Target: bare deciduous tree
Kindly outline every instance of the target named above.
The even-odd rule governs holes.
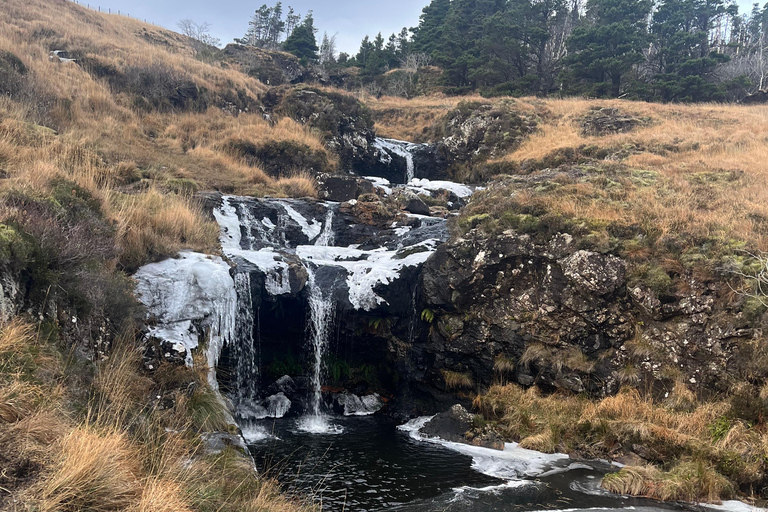
[[[206,22],[199,24],[190,19],[183,19],[177,23],[181,33],[199,43],[195,45],[195,49],[198,53],[202,49],[203,45],[212,46],[219,46],[221,40],[211,35],[210,31],[211,25]]]
[[[400,59],[401,67],[403,70],[409,73],[416,73],[421,68],[429,65],[432,59],[431,56],[423,52],[419,52],[417,53],[409,53],[405,55]]]

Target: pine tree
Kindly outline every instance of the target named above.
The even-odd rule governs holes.
[[[657,48],[652,58],[652,63],[657,72],[653,79],[654,98],[666,101],[705,101],[724,99],[723,91],[714,83],[708,79],[717,64],[728,60],[728,56],[711,51],[709,38],[715,19],[726,12],[726,8],[722,0],[663,0],[653,16],[652,31]]]
[[[570,53],[567,60],[572,76],[591,85],[592,94],[617,96],[621,95],[622,80],[630,70],[644,59],[643,51],[647,48],[649,37],[647,31],[647,22],[651,8],[651,0],[589,0],[587,9],[588,23],[584,26],[575,29],[568,42]]]
[[[295,55],[305,63],[319,60],[317,54],[319,50],[315,36],[315,30],[311,10],[306,16],[304,22],[296,27],[288,38],[283,44],[284,50]]]

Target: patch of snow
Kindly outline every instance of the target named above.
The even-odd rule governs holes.
[[[473,461],[472,467],[477,471],[486,475],[506,480],[518,480],[522,478],[530,478],[539,476],[557,467],[561,466],[569,460],[569,456],[565,454],[547,454],[522,448],[516,443],[506,443],[503,451],[469,445],[461,443],[451,442],[423,435],[418,431],[434,416],[416,418],[403,425],[398,426],[399,430],[407,432],[412,439],[423,442],[431,442],[472,457]]]
[[[377,177],[373,176],[365,176],[364,178],[372,183],[374,187],[379,189],[383,191],[387,195],[392,195],[392,187],[390,181],[384,178]]]
[[[700,504],[701,508],[712,510],[728,512],[764,512],[768,509],[753,506],[740,501],[732,500],[724,501],[719,505],[709,504]]]

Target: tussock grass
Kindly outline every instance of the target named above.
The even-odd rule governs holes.
[[[76,428],[67,434],[56,448],[58,453],[53,474],[42,482],[40,490],[40,510],[47,511],[116,510],[124,510],[141,495],[137,476],[139,467],[125,435],[119,432],[105,433],[95,433],[86,428]]]
[[[605,478],[604,487],[615,493],[647,496],[664,500],[703,501],[714,502],[735,496],[738,490],[757,489],[767,476],[768,434],[761,426],[751,427],[740,421],[732,419],[731,403],[725,401],[699,402],[683,383],[678,383],[670,396],[660,404],[642,395],[636,389],[626,388],[616,395],[597,401],[565,394],[543,395],[535,387],[525,390],[516,385],[497,385],[475,399],[474,406],[507,438],[518,441],[523,447],[551,453],[557,451],[597,458],[611,458],[620,453],[642,448],[641,454],[649,459],[647,467],[628,467]]]
[[[203,252],[215,252],[218,245],[218,226],[210,220],[205,220],[198,206],[188,197],[162,194],[154,188],[143,194],[134,196],[116,197],[118,225],[118,239],[122,245],[122,262],[128,268],[134,268],[147,259],[157,259],[173,255],[183,248],[187,248]]]
[[[307,173],[303,173],[299,172],[289,177],[278,180],[276,184],[287,197],[299,198],[306,197],[317,197],[316,180],[312,176]]]
[[[705,104],[693,105],[665,105],[636,102],[567,99],[542,101],[549,114],[540,126],[541,130],[500,161],[512,163],[543,160],[558,152],[583,147],[614,148],[614,153],[623,148],[629,148],[628,153],[618,159],[630,169],[658,176],[644,186],[626,187],[620,202],[595,199],[601,195],[599,187],[586,185],[532,198],[550,211],[573,217],[642,226],[662,237],[684,233],[703,238],[749,240],[751,246],[761,250],[768,248],[766,233],[754,219],[765,217],[768,194],[764,163],[768,155],[765,139],[768,133],[764,120],[768,112],[768,107]],[[580,132],[578,120],[593,106],[616,107],[653,121],[630,132],[603,136],[586,136]]]
[[[78,365],[68,368],[50,340],[41,340],[32,326],[18,319],[0,326],[0,460],[4,471],[0,473],[0,499],[9,495],[21,509],[47,511],[81,511],[182,512],[196,510],[287,512],[310,511],[313,507],[284,498],[274,483],[256,475],[248,458],[230,449],[218,455],[206,455],[197,437],[200,429],[229,427],[222,418],[227,413],[218,398],[204,405],[194,402],[197,394],[215,397],[205,383],[207,370],[203,364],[195,370],[180,367],[172,383],[160,388],[142,372],[142,358],[131,335],[127,334],[117,339],[110,355],[89,369]],[[169,395],[174,405],[170,410],[153,407],[149,397],[159,392]],[[193,383],[194,393],[185,401],[189,387],[180,387],[183,382]],[[78,386],[63,387],[61,382],[78,381]]]
[[[503,354],[499,354],[494,360],[494,371],[499,374],[506,374],[514,372],[516,368],[516,363],[513,358],[508,357]]]
[[[474,381],[469,373],[456,372],[447,370],[440,370],[445,384],[446,389],[450,390],[470,388],[474,386]]]

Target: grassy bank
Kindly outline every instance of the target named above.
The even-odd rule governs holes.
[[[563,452],[586,458],[619,459],[631,465],[603,479],[603,487],[614,493],[647,496],[663,500],[701,501],[712,502],[742,496],[761,498],[768,465],[768,434],[763,422],[753,423],[739,416],[740,397],[702,402],[682,383],[678,384],[666,399],[655,401],[630,388],[623,389],[618,395],[595,401],[583,397],[558,394],[545,396],[535,388],[525,390],[513,384],[495,386],[475,400],[475,406],[496,429],[525,448],[547,452]],[[645,460],[642,466],[633,466],[639,459],[638,452]],[[625,456],[634,449],[634,458]]]
[[[218,454],[208,454],[197,432],[227,427],[225,410],[205,383],[205,364],[199,360],[195,371],[182,367],[161,367],[151,380],[142,370],[141,355],[130,336],[117,341],[110,356],[94,364],[76,360],[53,332],[14,319],[0,329],[0,460],[4,469],[0,478],[0,504],[4,510],[73,511],[89,510],[170,511],[298,511],[312,508],[283,498],[274,482],[257,476],[249,459],[231,447]]]

